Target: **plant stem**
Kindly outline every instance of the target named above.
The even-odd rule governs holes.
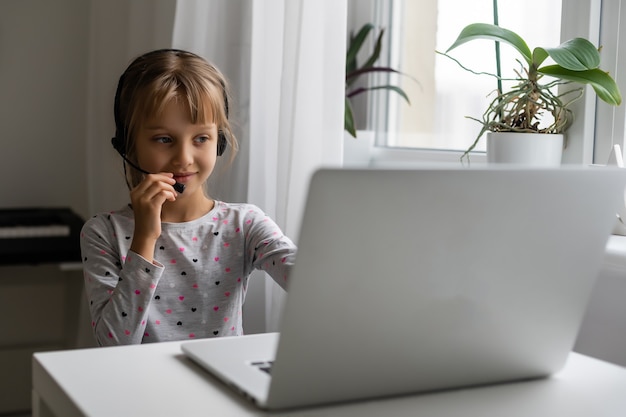
[[[495,44],[496,68],[497,84],[498,97],[502,94],[502,76],[501,71],[500,48],[500,43],[496,41]],[[498,8],[498,4],[497,0],[493,0],[493,17],[494,25],[499,26]],[[497,116],[501,121],[501,113]]]

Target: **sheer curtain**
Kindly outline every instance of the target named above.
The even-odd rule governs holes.
[[[221,70],[229,81],[232,98],[230,102],[231,123],[235,133],[242,145],[233,165],[229,165],[229,156],[218,159],[218,165],[209,182],[209,189],[212,197],[229,202],[241,202],[247,199],[248,136],[250,84],[250,72],[251,14],[252,2],[248,0],[231,1],[227,0],[185,0],[176,2],[176,8],[172,40],[173,47],[191,51],[202,56]]]
[[[244,200],[258,205],[277,221],[285,233],[297,242],[299,226],[310,175],[320,166],[340,166],[342,157],[345,55],[347,0],[273,0],[232,2],[227,0],[189,1],[177,2],[173,46],[191,50],[206,57],[217,65],[229,78],[232,84],[235,104],[235,118],[242,151],[235,166],[229,168],[229,174],[219,179],[217,197],[229,201]],[[256,276],[250,286],[244,311],[247,332],[277,331],[284,293],[271,280]]]

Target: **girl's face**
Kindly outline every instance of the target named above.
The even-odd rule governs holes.
[[[164,172],[173,173],[176,181],[186,185],[185,192],[179,195],[180,198],[202,192],[202,186],[212,173],[216,162],[218,135],[217,127],[214,123],[194,124],[190,120],[187,108],[176,100],[170,100],[160,117],[147,120],[138,128],[135,145],[138,164],[144,169],[150,172],[159,173]]]

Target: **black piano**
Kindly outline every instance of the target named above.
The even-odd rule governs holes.
[[[45,263],[64,263],[81,261],[80,248],[80,233],[84,223],[83,219],[68,208],[15,208],[10,209],[0,209],[0,265],[33,265]]]

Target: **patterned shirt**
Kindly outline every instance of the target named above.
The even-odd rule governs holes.
[[[246,293],[248,277],[255,268],[268,272],[278,284],[285,288],[288,275],[295,258],[296,245],[284,235],[276,224],[256,206],[248,204],[232,204],[216,201],[213,210],[196,220],[180,223],[162,223],[162,233],[157,241],[153,264],[130,250],[134,225],[133,210],[128,206],[119,211],[96,215],[85,223],[81,236],[81,245],[85,283],[95,337],[99,345],[134,344],[243,334],[242,323],[242,307]]]

